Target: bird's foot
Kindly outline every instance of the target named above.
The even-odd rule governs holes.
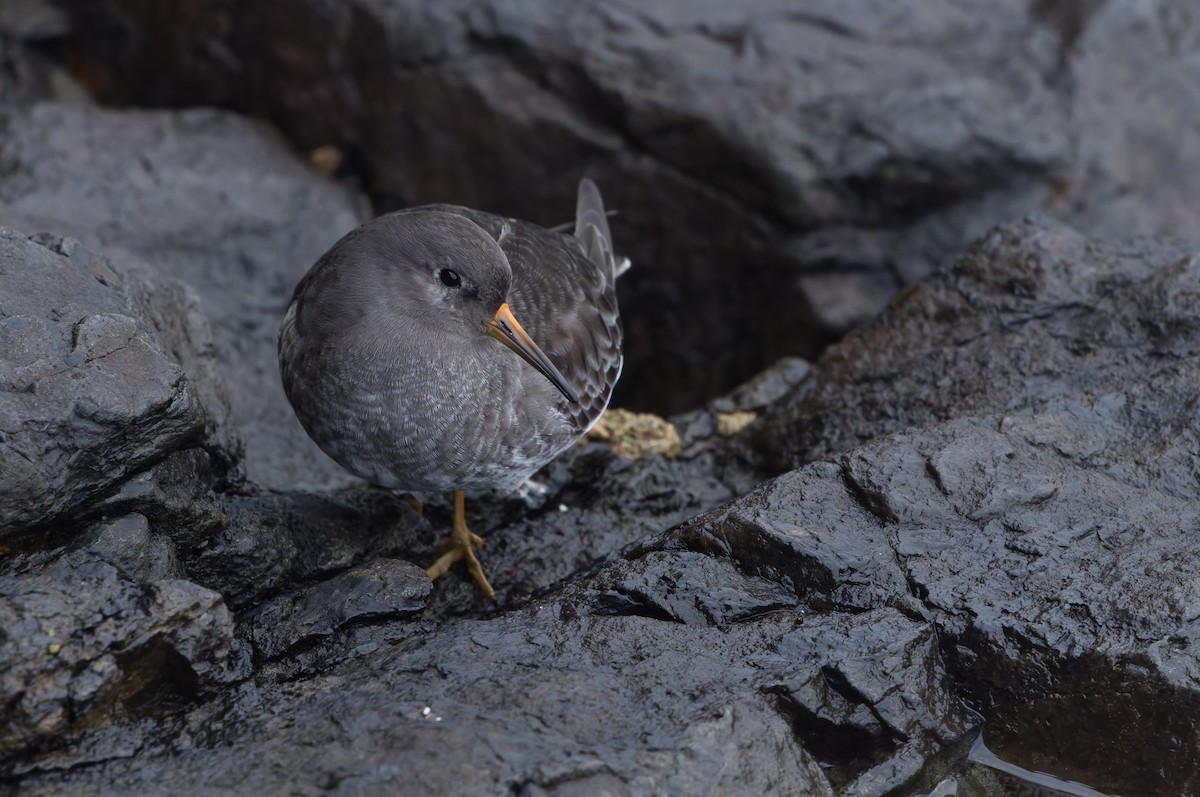
[[[427,574],[435,580],[446,573],[453,564],[465,559],[468,571],[489,603],[494,600],[494,590],[488,581],[474,551],[482,548],[483,539],[469,530],[465,522],[464,498],[462,491],[456,491],[453,523],[448,541],[448,550],[427,568]]]

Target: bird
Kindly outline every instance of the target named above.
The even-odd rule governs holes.
[[[424,205],[385,214],[348,233],[317,260],[297,284],[279,329],[278,356],[283,389],[301,425],[320,449],[348,471],[374,484],[416,496],[452,492],[453,514],[446,552],[426,569],[435,581],[461,559],[488,603],[496,595],[475,552],[484,542],[466,527],[465,494],[514,491],[592,428],[608,405],[623,366],[623,333],[616,293],[616,279],[630,267],[628,259],[615,257],[607,215],[598,186],[586,176],[578,184],[574,226],[570,232],[448,204]]]

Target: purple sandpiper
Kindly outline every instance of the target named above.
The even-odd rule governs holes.
[[[466,527],[463,493],[486,490],[511,491],[580,438],[603,413],[622,369],[622,331],[615,291],[616,278],[629,264],[614,257],[606,214],[597,186],[586,177],[579,183],[574,235],[449,204],[423,206],[384,215],[350,232],[319,259],[297,285],[280,329],[279,356],[283,386],[300,422],[320,448],[347,470],[375,484],[415,494],[454,491],[454,511],[447,552],[427,569],[435,580],[461,558],[489,602],[495,595],[474,552],[483,542]]]

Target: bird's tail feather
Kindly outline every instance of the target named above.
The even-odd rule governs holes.
[[[581,242],[585,253],[591,261],[611,275],[614,279],[629,268],[630,262],[627,258],[623,258],[618,262],[614,256],[611,235],[603,202],[598,188],[592,180],[585,177],[579,183],[574,236]]]

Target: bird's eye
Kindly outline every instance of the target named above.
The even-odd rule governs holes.
[[[448,287],[455,288],[461,286],[461,279],[458,273],[449,269],[440,269],[438,276],[441,282]]]

